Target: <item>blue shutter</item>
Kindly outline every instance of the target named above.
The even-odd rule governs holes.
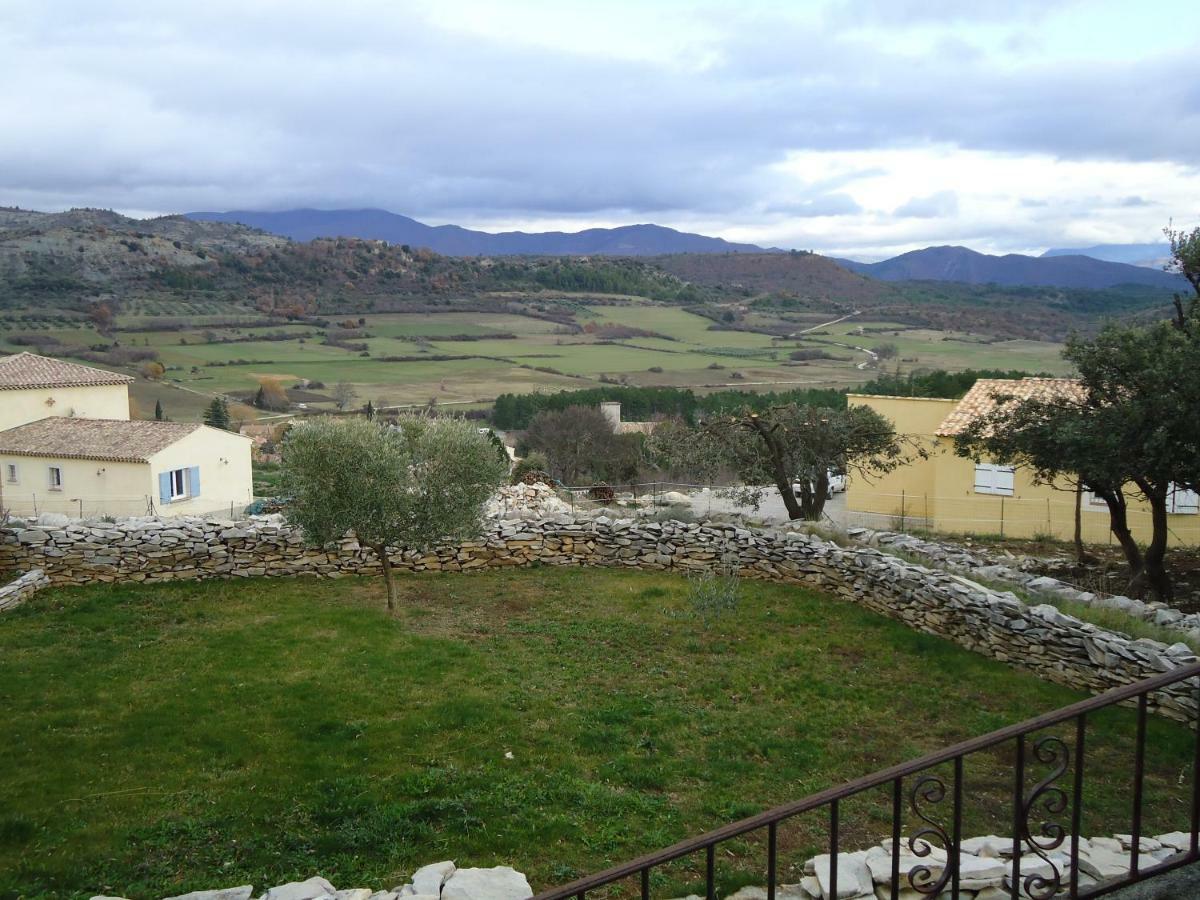
[[[188,469],[188,475],[189,497],[200,497],[200,470],[198,466],[193,466]]]
[[[159,484],[160,502],[163,504],[169,504],[171,497],[170,472],[165,472],[159,474]]]

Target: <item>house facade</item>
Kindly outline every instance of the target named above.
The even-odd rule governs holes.
[[[128,386],[134,379],[125,375],[36,355],[26,352],[0,358],[0,431],[50,416],[129,420]]]
[[[73,517],[239,513],[253,498],[249,437],[195,423],[129,420],[128,377],[27,353],[0,359],[0,415],[7,427],[0,432],[0,505],[19,517],[58,512]]]
[[[975,417],[989,413],[1001,397],[1025,398],[1078,389],[1072,379],[1031,378],[1018,380],[982,379],[960,400],[849,395],[848,404],[869,407],[893,423],[897,432],[907,436],[929,454],[869,482],[859,476],[850,480],[846,496],[847,510],[874,525],[897,528],[900,524],[951,533],[1031,538],[1044,535],[1060,540],[1073,539],[1077,495],[1071,483],[1036,484],[1029,470],[955,456],[954,437]],[[1169,538],[1172,545],[1200,544],[1200,500],[1193,491],[1177,490],[1170,497]],[[1108,507],[1085,491],[1080,501],[1082,539],[1093,544],[1111,542]],[[1149,540],[1151,530],[1150,506],[1135,491],[1129,491],[1129,522],[1137,540]]]

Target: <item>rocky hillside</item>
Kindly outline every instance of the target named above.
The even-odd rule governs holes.
[[[179,215],[143,220],[129,218],[107,210],[77,209],[61,213],[47,213],[0,207],[0,283],[15,291],[65,291],[107,288],[167,271],[182,271],[212,267],[215,256],[227,254],[250,254],[287,246],[288,240],[239,225],[194,222]]]
[[[721,286],[748,296],[778,291],[802,298],[828,298],[851,303],[869,303],[894,294],[893,288],[878,281],[847,270],[830,258],[807,252],[783,253],[767,253],[683,254],[657,257],[653,261],[659,268],[686,281],[705,286]]]

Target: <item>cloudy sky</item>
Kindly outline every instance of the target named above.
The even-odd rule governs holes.
[[[990,253],[1159,239],[1163,224],[1200,225],[1200,15],[1193,0],[829,0],[822,2],[623,0],[438,0],[426,3],[397,0],[209,0],[193,3],[0,0],[0,204],[46,209],[100,205],[139,215],[190,210],[381,207],[435,223],[450,222],[487,229],[562,230],[650,221],[739,240],[872,258],[935,243],[962,243]]]

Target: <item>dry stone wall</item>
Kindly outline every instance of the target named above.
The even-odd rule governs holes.
[[[853,528],[847,530],[847,536],[854,540],[891,551],[899,551],[924,558],[936,567],[984,579],[1005,581],[1037,594],[1046,594],[1085,605],[1116,610],[1126,615],[1181,632],[1194,641],[1200,641],[1200,613],[1186,613],[1160,602],[1146,602],[1121,595],[1105,595],[1082,590],[1067,582],[1025,570],[1012,564],[1015,560],[998,559],[979,548],[967,549],[958,544],[933,541],[902,533]]]
[[[33,569],[21,575],[8,584],[0,587],[0,613],[18,605],[43,588],[50,586],[50,580],[41,569]]]
[[[843,548],[808,534],[754,531],[729,525],[639,521],[599,517],[582,520],[564,518],[522,522],[494,521],[480,539],[422,552],[397,551],[392,558],[396,568],[417,571],[462,571],[533,564],[596,566],[684,572],[711,567],[722,558],[736,557],[742,576],[810,586],[1053,681],[1097,693],[1197,661],[1188,646],[1131,638],[1065,615],[1050,605],[1027,606],[1010,592],[997,592],[957,574],[932,570],[866,546]],[[301,533],[274,516],[233,523],[201,519],[133,519],[116,523],[78,522],[6,530],[0,542],[0,569],[41,569],[53,584],[76,585],[118,581],[153,583],[184,579],[311,575],[328,577],[379,572],[379,562],[352,538],[319,549],[307,546]],[[1182,683],[1155,694],[1150,704],[1169,717],[1185,720],[1196,715],[1195,688]]]

